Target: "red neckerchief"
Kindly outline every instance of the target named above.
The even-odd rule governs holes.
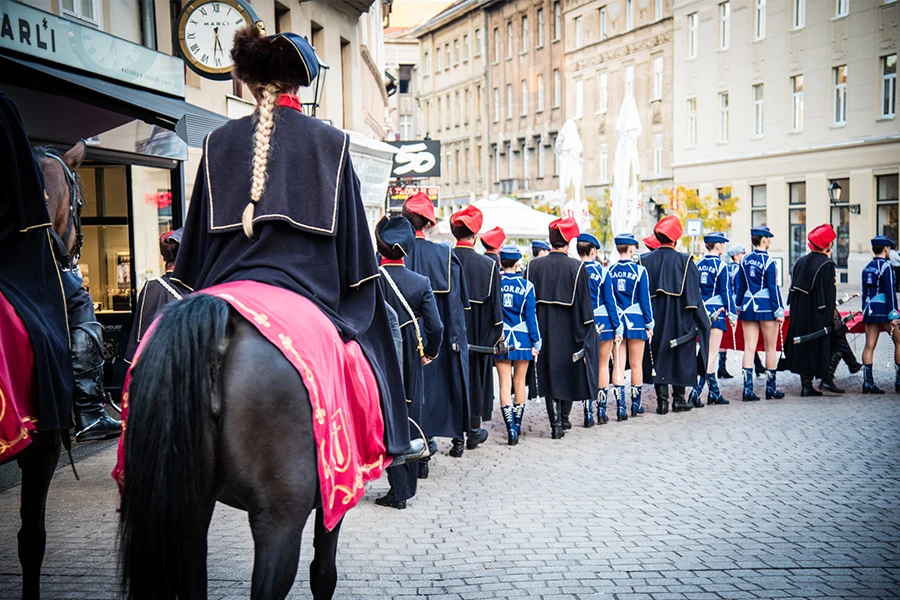
[[[415,234],[416,239],[426,239],[426,237],[423,231],[416,231]]]
[[[294,94],[289,94],[283,93],[278,97],[277,105],[294,109],[302,113],[302,106],[300,100],[298,96]]]
[[[458,240],[456,244],[456,247],[469,248],[474,248],[474,242],[468,242],[460,240]]]
[[[391,265],[396,265],[405,266],[404,259],[393,260],[381,257],[380,266]]]

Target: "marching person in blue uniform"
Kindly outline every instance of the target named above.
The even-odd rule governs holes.
[[[609,268],[607,276],[610,282],[620,322],[616,329],[616,336],[625,339],[625,348],[617,345],[613,377],[617,408],[617,421],[627,420],[624,378],[625,353],[627,350],[631,371],[631,417],[645,414],[642,406],[643,362],[645,342],[652,338],[655,325],[650,295],[648,274],[646,269],[632,260],[639,244],[632,234],[621,234],[615,237],[615,244],[620,260]]]
[[[402,214],[416,229],[416,239],[412,251],[405,261],[407,268],[429,278],[444,329],[440,352],[435,360],[425,367],[424,374],[426,403],[421,426],[429,441],[429,446],[435,448],[434,437],[463,439],[468,430],[469,382],[469,356],[466,321],[469,305],[466,283],[461,264],[452,248],[445,244],[439,244],[426,239],[425,231],[436,224],[433,201],[424,193],[420,192],[403,203]],[[420,478],[427,478],[430,458],[419,460]]]
[[[501,411],[506,425],[509,445],[514,445],[518,443],[526,401],[526,375],[529,364],[536,358],[541,349],[542,342],[537,319],[534,286],[519,273],[519,265],[522,255],[518,248],[512,246],[500,248],[499,256],[502,269],[500,287],[503,311],[503,332],[507,353],[494,356],[499,379]],[[513,389],[515,399],[513,404],[510,393]]]
[[[736,327],[737,318],[727,265],[721,258],[725,244],[729,241],[723,233],[709,233],[703,238],[707,249],[707,255],[696,264],[700,275],[700,289],[706,310],[710,318],[709,351],[709,358],[705,378],[701,375],[691,394],[691,403],[697,408],[705,406],[700,397],[705,382],[709,385],[708,404],[729,404],[728,400],[720,393],[716,377],[719,353],[723,336],[728,328],[728,321]]]
[[[740,264],[740,271],[736,277],[735,292],[738,313],[743,325],[744,352],[743,359],[743,372],[744,378],[743,401],[756,401],[760,398],[753,392],[753,358],[760,334],[762,335],[766,356],[765,364],[767,370],[766,399],[783,398],[784,394],[776,388],[776,370],[779,357],[777,346],[780,328],[784,322],[784,304],[778,284],[777,266],[767,252],[773,236],[767,225],[751,229],[751,241],[755,250],[743,258]]]
[[[863,394],[884,394],[883,390],[879,389],[874,383],[873,370],[874,351],[881,332],[888,332],[894,344],[895,380],[895,391],[900,393],[900,318],[896,293],[895,276],[888,259],[890,250],[896,246],[895,242],[886,236],[877,236],[871,240],[874,257],[862,271],[862,297],[863,315],[866,331],[866,341],[863,356],[864,375]]]
[[[577,250],[589,276],[591,299],[594,317],[594,324],[597,331],[599,344],[598,381],[598,410],[597,421],[601,424],[608,424],[607,407],[610,380],[610,362],[614,340],[618,342],[622,341],[618,311],[607,270],[596,259],[600,244],[596,237],[588,233],[581,233],[577,239]],[[591,400],[585,402],[585,427],[593,426],[593,413],[590,408]]]
[[[545,241],[541,240],[534,240],[531,245],[532,258],[539,258],[547,255],[551,252],[551,247],[549,243]]]
[[[412,251],[415,240],[415,232],[408,220],[399,215],[391,218],[384,217],[376,226],[375,232],[377,249],[381,258],[379,270],[381,275],[379,282],[388,305],[397,313],[402,334],[403,358],[402,364],[403,380],[409,416],[415,422],[420,423],[426,401],[423,368],[437,357],[441,346],[443,328],[429,279],[406,268],[403,259]],[[391,487],[385,496],[375,500],[377,504],[398,509],[405,509],[407,500],[415,496],[419,471],[418,462],[409,462],[402,465],[389,467],[387,471]],[[412,439],[419,436],[414,429],[411,433]]]
[[[743,257],[747,253],[745,247],[740,244],[735,244],[725,253],[728,258],[725,264],[731,295],[731,299],[735,312],[737,312],[737,302],[734,294],[735,278],[740,269],[740,263]],[[734,377],[726,370],[727,352],[725,349],[720,349],[718,356],[718,364],[717,377],[720,379],[730,379]]]

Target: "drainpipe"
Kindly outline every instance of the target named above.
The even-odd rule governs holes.
[[[155,20],[155,0],[138,0],[139,2],[141,25],[141,31],[142,45],[152,50],[157,50],[157,38]]]

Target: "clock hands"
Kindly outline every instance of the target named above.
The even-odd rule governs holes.
[[[218,34],[219,27],[214,27],[214,37],[215,35],[214,41],[214,59],[217,51],[221,51],[224,57],[225,53]]]

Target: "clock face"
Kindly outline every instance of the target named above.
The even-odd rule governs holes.
[[[196,0],[185,8],[179,19],[178,40],[182,55],[192,69],[204,76],[215,79],[229,79],[232,67],[231,51],[236,30],[256,21],[248,6],[238,0]]]

